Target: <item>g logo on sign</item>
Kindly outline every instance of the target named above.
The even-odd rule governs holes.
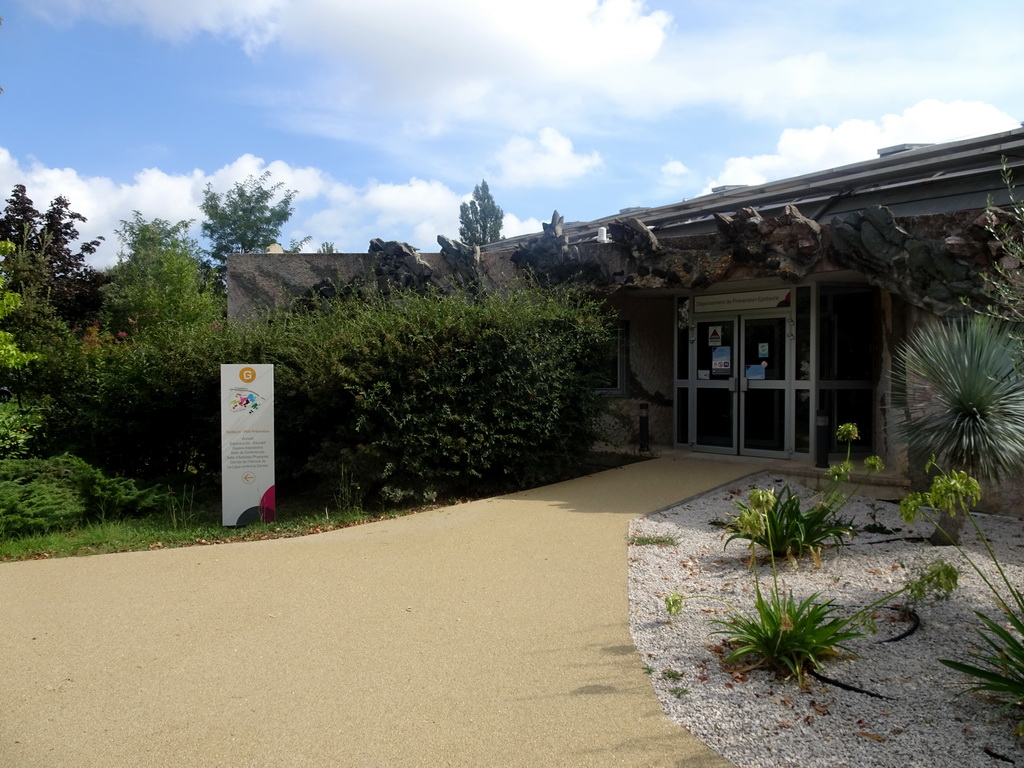
[[[245,383],[252,383],[256,378],[256,371],[251,367],[244,367],[239,372],[239,378]]]

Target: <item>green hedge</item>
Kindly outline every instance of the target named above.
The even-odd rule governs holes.
[[[167,477],[186,470],[220,471],[219,368],[220,363],[274,363],[278,478],[313,473],[335,479],[342,470],[357,483],[368,501],[392,502],[425,500],[464,492],[533,485],[559,478],[576,469],[594,442],[603,399],[594,392],[610,338],[609,320],[598,305],[573,292],[527,286],[505,294],[480,297],[405,294],[337,302],[314,312],[274,315],[265,321],[162,328],[122,340],[96,334],[72,351],[65,346],[28,370],[22,388],[49,402],[49,450],[70,450],[113,472],[141,478]]]

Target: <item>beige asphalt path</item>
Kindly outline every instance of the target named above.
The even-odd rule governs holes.
[[[730,765],[663,716],[627,628],[626,521],[746,475],[753,466],[683,457],[665,457],[542,488],[309,537],[240,544],[2,564],[0,570],[0,764],[3,768],[156,766],[195,767],[388,766],[681,766],[719,768]]]

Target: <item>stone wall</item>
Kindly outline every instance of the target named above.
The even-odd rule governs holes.
[[[989,215],[981,211],[895,219],[887,209],[878,206],[822,225],[803,217],[795,206],[788,206],[782,215],[767,220],[749,208],[732,215],[716,215],[719,233],[657,240],[656,234],[634,218],[610,227],[614,242],[570,244],[561,229],[561,218],[556,211],[544,233],[515,249],[482,252],[440,237],[441,253],[420,253],[404,243],[373,241],[367,254],[245,254],[228,256],[229,316],[246,318],[263,308],[283,308],[297,299],[307,300],[357,290],[362,286],[449,289],[459,285],[474,290],[501,289],[519,275],[531,274],[543,282],[580,284],[597,295],[609,296],[621,291],[659,289],[701,291],[717,283],[748,278],[776,278],[793,284],[812,274],[837,269],[853,270],[865,276],[867,281],[912,305],[942,316],[966,312],[963,301],[986,307],[992,300],[983,277],[1001,257],[1001,249],[987,225]]]

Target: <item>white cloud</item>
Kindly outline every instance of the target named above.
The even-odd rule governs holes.
[[[458,215],[461,198],[440,182],[412,178],[407,184],[375,183],[370,185],[363,195],[363,201],[378,231],[377,237],[385,239],[401,239],[387,236],[386,232],[412,231],[412,244],[422,249],[437,250],[436,238],[439,233],[455,238],[458,232]]]
[[[38,210],[44,211],[55,197],[62,195],[69,200],[71,210],[86,216],[87,223],[79,226],[81,241],[101,236],[107,240],[89,262],[100,269],[115,263],[119,244],[115,232],[122,220],[130,219],[133,210],[138,210],[145,219],[160,218],[171,221],[194,220],[192,232],[198,238],[203,217],[199,206],[207,183],[217,192],[225,192],[235,183],[270,170],[270,183],[282,182],[285,188],[296,190],[295,212],[283,230],[281,239],[286,246],[291,240],[311,236],[310,249],[330,241],[341,252],[366,252],[370,239],[405,240],[423,251],[437,251],[437,234],[457,237],[459,205],[471,195],[459,195],[439,181],[414,178],[403,184],[370,182],[360,189],[337,181],[318,168],[295,168],[281,161],[268,162],[249,153],[210,173],[196,170],[186,174],[169,174],[151,167],[136,174],[130,183],[121,184],[105,177],[86,177],[71,169],[48,168],[39,163],[20,164],[5,148],[0,148],[0,189],[11,190],[15,184],[23,184]],[[508,227],[532,226],[513,217],[507,217]]]
[[[353,107],[404,114],[407,131],[429,135],[443,130],[454,120],[481,120],[535,130],[537,120],[574,108],[578,100],[569,93],[600,94],[620,88],[622,72],[639,72],[658,56],[671,28],[672,16],[664,10],[648,10],[645,0],[517,0],[516,4],[457,0],[431,4],[416,0],[377,0],[371,4],[330,0],[129,0],[32,0],[32,9],[59,24],[86,15],[108,23],[140,25],[156,37],[178,41],[204,33],[237,40],[254,56],[272,48],[317,61],[306,76],[306,108],[323,113],[316,123],[334,131],[342,124],[330,117]],[[265,93],[269,101],[284,96]]]
[[[161,218],[173,221],[196,219],[199,215],[198,203],[203,182],[202,174],[169,175],[155,169],[147,169],[137,173],[131,184],[119,184],[106,177],[86,177],[69,168],[49,168],[35,161],[23,166],[6,149],[0,148],[0,188],[8,192],[17,184],[23,184],[36,209],[43,213],[55,198],[62,196],[68,199],[70,210],[86,216],[87,222],[77,224],[81,240],[91,240],[99,236],[104,238],[105,242],[91,260],[92,265],[102,268],[109,266],[116,261],[118,242],[115,232],[122,220],[130,219],[133,210],[138,210],[146,218]]]
[[[138,24],[148,28],[155,36],[178,41],[201,32],[238,38],[247,51],[254,51],[265,45],[277,36],[277,19],[289,4],[289,0],[178,0],[172,3],[165,0],[33,0],[32,9],[55,23],[65,23],[79,16],[90,16],[109,23]]]
[[[500,170],[500,179],[503,184],[510,187],[563,186],[585,175],[602,164],[601,155],[596,151],[584,156],[575,152],[571,141],[553,128],[544,128],[538,133],[536,141],[519,135],[508,141],[496,157]]]
[[[872,9],[870,16],[851,11],[850,3],[789,2],[784,9],[751,0],[742,13],[725,13],[712,4],[651,0],[518,0],[514,2],[387,0],[359,3],[333,0],[30,0],[30,8],[59,22],[86,15],[111,23],[140,25],[159,38],[182,40],[205,34],[235,40],[254,56],[287,53],[314,63],[285,86],[266,86],[256,96],[271,105],[287,100],[293,130],[366,141],[369,133],[385,141],[440,136],[462,123],[485,124],[530,133],[546,125],[573,132],[614,130],[624,122],[652,122],[692,105],[716,105],[751,120],[770,120],[777,125],[840,120],[851,113],[870,114],[927,96],[945,99],[969,98],[998,103],[1022,103],[1014,78],[995,76],[1022,53],[1024,18],[1009,1],[990,2],[986,18],[999,18],[997,33],[969,3],[937,13],[922,0]]]
[[[678,160],[673,159],[664,163],[659,170],[658,197],[664,197],[684,188],[691,184],[692,172],[685,164]]]
[[[541,221],[534,217],[523,220],[512,214],[506,212],[503,219],[502,234],[503,237],[512,237],[520,235],[538,233],[543,230]]]
[[[875,158],[879,149],[905,143],[938,143],[1019,128],[1018,121],[991,105],[979,102],[958,101],[943,103],[936,100],[924,100],[898,114],[887,114],[879,120],[848,120],[833,128],[823,125],[808,129],[788,129],[783,131],[778,141],[775,153],[729,158],[717,176],[705,185],[704,194],[718,186],[736,184],[758,184]]]

